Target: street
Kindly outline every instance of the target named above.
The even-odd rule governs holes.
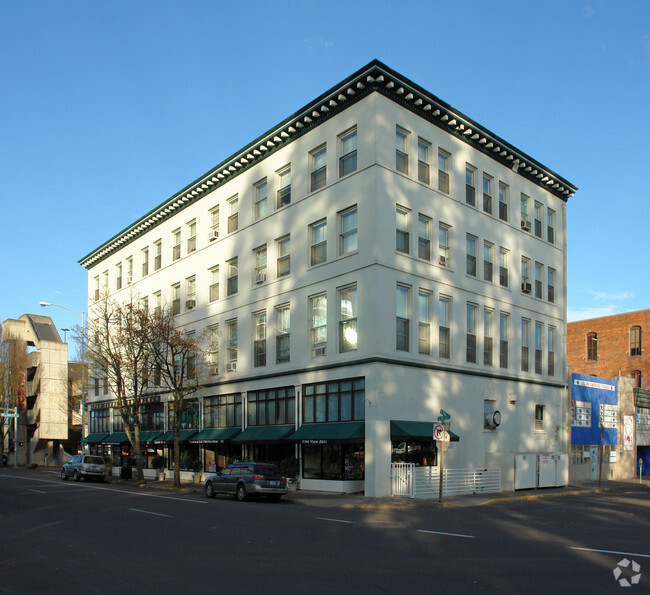
[[[146,591],[169,593],[198,589],[227,593],[434,593],[457,592],[547,593],[551,591],[585,593],[618,591],[621,587],[613,572],[621,560],[628,560],[630,565],[619,567],[618,580],[628,580],[636,592],[647,592],[650,581],[650,491],[646,484],[615,492],[524,501],[506,501],[485,506],[405,510],[365,510],[303,505],[288,501],[240,503],[222,496],[210,501],[199,494],[177,494],[121,485],[59,480],[57,470],[0,470],[0,593],[132,593]]]

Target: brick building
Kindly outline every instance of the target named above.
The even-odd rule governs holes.
[[[643,349],[643,335],[650,327],[650,308],[633,312],[578,321],[567,324],[567,362],[575,373],[596,376],[601,378],[614,379],[620,376],[635,378],[637,388],[650,388],[650,351]]]

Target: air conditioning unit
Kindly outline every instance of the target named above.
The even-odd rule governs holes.
[[[195,308],[196,304],[196,300],[192,299],[186,301],[186,309],[191,309]]]
[[[219,371],[218,370],[218,366],[212,366],[208,368],[208,374],[211,375],[218,375]]]
[[[233,372],[237,370],[237,362],[235,361],[231,361],[233,362],[227,362],[226,367],[226,371],[231,372]]]
[[[501,414],[499,410],[492,412],[485,412],[485,427],[492,429],[496,429],[501,423]]]
[[[522,220],[521,223],[521,229],[525,231],[530,232],[531,230],[531,222],[526,220]]]
[[[216,230],[210,230],[209,233],[209,241],[213,241],[219,238],[219,232]]]
[[[313,349],[312,350],[312,356],[315,357],[325,356],[326,354],[326,347],[322,346],[321,347],[317,347]]]
[[[127,275],[127,284],[131,284],[133,281],[133,276],[129,275],[128,277]]]
[[[528,294],[532,293],[531,292],[531,283],[522,282],[521,287],[522,292]]]
[[[439,256],[439,264],[443,266],[447,266],[447,257],[445,256]]]
[[[255,283],[258,284],[264,283],[266,279],[266,273],[257,273],[255,276]]]

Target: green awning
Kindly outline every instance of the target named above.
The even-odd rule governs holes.
[[[125,432],[117,432],[109,435],[102,440],[102,444],[113,445],[118,445],[128,443],[128,439]]]
[[[174,433],[173,429],[168,431],[159,435],[153,442],[157,444],[166,443],[174,443]],[[198,430],[194,429],[185,429],[179,431],[179,438],[180,442],[187,441],[191,437],[197,434]]]
[[[161,431],[145,431],[140,433],[140,443],[150,443],[156,441],[159,436],[161,435]]]
[[[391,420],[391,439],[405,441],[433,441],[433,428],[436,422],[406,421],[397,421]],[[448,431],[451,441],[458,442],[460,437],[452,431]]]
[[[105,438],[110,434],[106,433],[93,433],[81,439],[82,445],[97,444],[102,442],[104,438]]]
[[[241,431],[241,429],[237,427],[232,427],[230,428],[206,429],[194,435],[189,441],[192,443],[222,443],[230,441],[238,435]]]
[[[256,426],[250,427],[245,430],[232,441],[238,443],[267,442],[280,441],[284,439],[296,429],[293,425],[278,425],[274,426]]]
[[[357,441],[363,441],[365,437],[365,423],[361,421],[359,422],[319,423],[311,424],[305,424],[289,437],[290,440],[304,444],[325,444],[330,442]]]

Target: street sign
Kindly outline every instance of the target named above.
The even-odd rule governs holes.
[[[433,435],[434,440],[442,442],[450,442],[450,437],[448,432],[447,432],[442,424],[434,424]]]
[[[21,415],[17,413],[13,413],[3,412],[4,413],[0,413],[0,416],[4,417],[19,418],[20,416]]]
[[[438,421],[446,421],[450,419],[451,419],[451,414],[450,414],[445,411],[441,409],[440,411],[440,415],[437,420]]]

